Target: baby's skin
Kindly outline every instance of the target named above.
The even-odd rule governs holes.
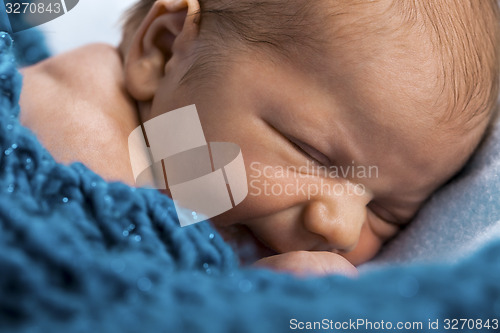
[[[56,159],[64,163],[81,161],[106,179],[134,185],[127,145],[128,135],[142,123],[164,113],[188,105],[196,104],[207,142],[233,142],[241,147],[250,184],[248,197],[232,210],[214,218],[212,222],[226,239],[237,245],[254,244],[259,253],[255,265],[298,274],[356,274],[355,266],[370,260],[383,244],[408,223],[431,194],[461,168],[475,149],[488,124],[489,116],[480,114],[469,122],[467,131],[461,131],[453,120],[442,122],[442,116],[447,110],[446,98],[435,89],[441,71],[428,39],[409,31],[402,44],[381,36],[330,44],[325,48],[323,60],[304,69],[269,60],[256,54],[236,52],[225,66],[223,78],[206,89],[192,89],[178,83],[190,65],[198,37],[197,20],[183,20],[188,15],[197,15],[198,1],[184,1],[158,1],[137,32],[124,58],[111,46],[96,44],[54,57],[23,70],[24,85],[21,97],[21,122],[35,132]],[[353,165],[378,168],[377,177],[331,177],[315,172],[315,166],[346,168]],[[263,184],[280,186],[295,185],[328,184],[321,193],[296,192],[278,195],[251,194]],[[299,172],[280,177],[269,169],[310,166]],[[379,24],[400,25],[396,18]],[[364,190],[352,194],[355,186]],[[171,37],[159,40],[158,35]],[[163,54],[169,48],[171,55]]]

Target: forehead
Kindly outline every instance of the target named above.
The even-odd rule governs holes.
[[[364,34],[347,34],[338,40],[332,40],[323,69],[319,75],[329,93],[334,96],[343,112],[337,114],[337,120],[331,118],[332,122],[338,121],[339,117],[343,117],[345,126],[349,127],[350,142],[359,152],[359,160],[369,164],[377,164],[385,174],[387,187],[383,192],[391,192],[395,188],[415,189],[416,196],[425,196],[454,174],[470,155],[484,130],[485,118],[475,119],[476,126],[472,126],[466,134],[451,121],[443,123],[442,118],[447,114],[450,97],[441,89],[442,77],[442,63],[432,46],[429,38],[410,30],[392,32],[388,29],[382,29],[380,33],[368,31]],[[392,24],[386,21],[380,24]]]
[[[430,2],[417,3],[389,0],[361,0],[329,2],[324,33],[327,37],[329,46],[322,49],[329,60],[331,65],[338,61],[340,68],[347,63],[354,65],[349,68],[350,75],[356,70],[362,71],[384,70],[390,79],[406,92],[421,92],[418,98],[422,100],[426,97],[431,107],[425,107],[441,120],[455,122],[455,126],[467,130],[468,123],[474,116],[483,112],[489,113],[498,93],[498,23],[494,4],[481,3],[469,9],[469,2],[434,3]],[[345,59],[346,53],[351,58]],[[439,106],[442,112],[438,113]]]
[[[284,91],[288,89],[288,95],[304,96],[303,91],[314,89],[314,93],[309,94],[306,107],[296,107],[305,101],[287,97],[288,105],[285,109],[307,133],[314,133],[315,140],[330,143],[330,147],[326,147],[333,155],[340,150],[350,152],[344,155],[346,165],[353,160],[359,164],[379,166],[385,184],[380,193],[401,193],[405,190],[420,201],[458,170],[470,154],[481,136],[484,126],[475,131],[471,130],[465,135],[458,130],[452,130],[451,125],[440,121],[446,111],[448,98],[439,88],[442,65],[429,40],[417,32],[408,30],[403,31],[393,30],[400,23],[395,20],[376,21],[379,16],[373,15],[368,29],[364,31],[350,30],[353,26],[347,25],[341,27],[338,35],[330,40],[322,51],[323,57],[304,66],[294,68],[302,73],[295,79],[288,79],[286,83],[275,83]],[[340,139],[338,133],[343,133]]]

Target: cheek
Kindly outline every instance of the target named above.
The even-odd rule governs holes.
[[[270,165],[259,162],[246,162],[252,160],[252,156],[245,156],[245,165],[247,176],[248,194],[244,201],[234,208],[212,220],[219,225],[226,225],[242,223],[272,215],[284,211],[301,203],[304,199],[297,195],[294,191],[294,179],[272,177],[275,171]]]

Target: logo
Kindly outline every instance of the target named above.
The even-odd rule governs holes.
[[[21,0],[4,0],[0,2],[0,30],[13,33],[28,29],[51,21],[65,14],[73,9],[78,4],[79,0],[35,0],[31,1],[25,0],[24,2]]]
[[[128,142],[129,152],[133,174],[137,186],[159,189],[169,189],[172,197],[181,227],[204,221],[232,209],[244,200],[248,193],[247,177],[242,153],[239,146],[233,143],[223,142],[211,142],[207,144],[195,104],[165,113],[144,123],[143,126],[138,127],[129,135]]]

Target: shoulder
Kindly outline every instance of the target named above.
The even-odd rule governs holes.
[[[114,47],[102,44],[93,44],[46,60],[36,65],[22,70],[23,78],[23,88],[21,94],[21,122],[32,130],[43,144],[59,162],[68,163],[79,161],[83,163],[107,180],[120,180],[132,184],[127,142],[128,133],[135,125],[131,108],[126,96],[121,93],[121,60]]]
[[[91,89],[96,86],[105,86],[115,73],[108,73],[110,70],[115,72],[121,70],[121,61],[120,56],[116,49],[110,45],[104,44],[91,44],[86,46],[49,58],[39,63],[21,70],[21,73],[30,80],[42,81],[47,84],[58,85],[62,88],[73,88],[78,87],[78,92],[83,93]],[[85,82],[92,82],[92,85],[86,84],[81,84]]]

